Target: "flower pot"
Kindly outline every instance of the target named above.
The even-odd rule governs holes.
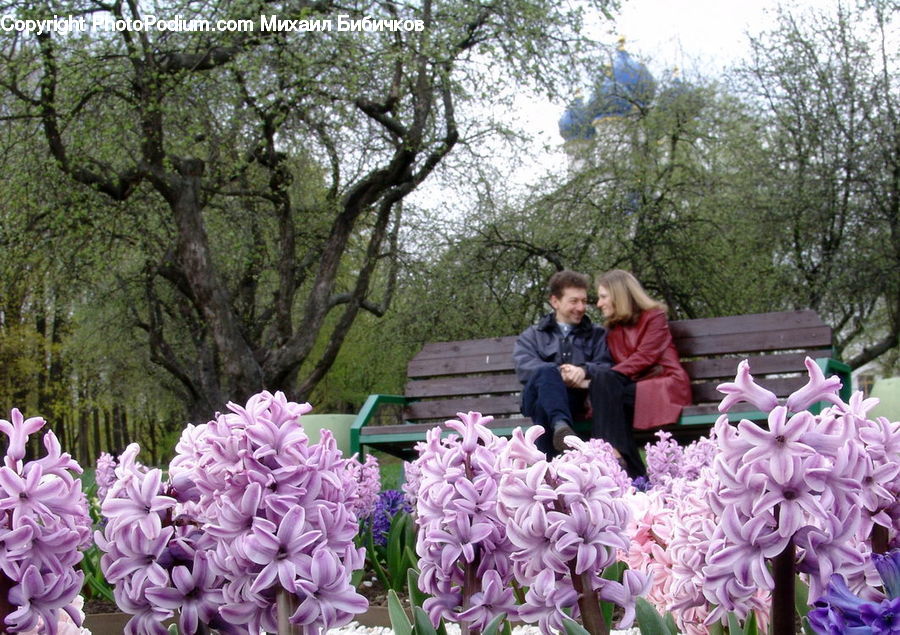
[[[307,414],[300,417],[300,422],[313,444],[320,441],[320,430],[325,429],[330,430],[335,439],[337,446],[345,456],[349,456],[350,448],[350,426],[356,418],[354,414]]]
[[[891,421],[896,421],[900,420],[900,377],[879,379],[874,385],[870,396],[880,399],[880,403],[869,412],[869,418],[885,417]]]

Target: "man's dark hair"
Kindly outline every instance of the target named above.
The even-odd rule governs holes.
[[[559,298],[563,296],[565,289],[570,288],[589,290],[590,286],[590,280],[588,276],[571,270],[564,270],[556,272],[552,275],[548,282],[549,291],[550,295]]]

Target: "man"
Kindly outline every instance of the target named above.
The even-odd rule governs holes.
[[[538,447],[550,457],[566,449],[564,437],[575,434],[572,427],[575,417],[585,416],[588,391],[583,387],[596,369],[612,367],[612,361],[606,345],[606,332],[603,327],[593,324],[585,314],[590,281],[587,276],[568,270],[556,272],[549,280],[549,301],[553,311],[521,333],[516,342],[513,354],[518,378],[524,385],[522,393],[522,413],[547,431],[537,441]]]

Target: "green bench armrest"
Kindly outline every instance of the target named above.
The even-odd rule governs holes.
[[[350,449],[351,455],[356,453],[361,461],[363,457],[363,449],[360,442],[360,430],[365,426],[367,426],[376,413],[383,404],[394,404],[405,405],[410,401],[405,396],[399,395],[377,394],[371,394],[367,399],[350,428]]]

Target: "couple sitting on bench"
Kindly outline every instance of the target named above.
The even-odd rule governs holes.
[[[677,422],[683,406],[691,404],[690,379],[680,364],[668,325],[665,306],[649,297],[632,274],[621,270],[612,270],[599,277],[597,283],[597,306],[603,316],[606,328],[592,323],[585,314],[590,283],[587,276],[571,271],[559,271],[549,280],[549,300],[553,311],[519,335],[513,353],[517,376],[524,385],[522,393],[522,413],[547,431],[537,441],[539,448],[551,457],[565,449],[564,437],[574,434],[573,421],[591,418],[591,437],[607,440],[614,449],[630,477],[646,476],[646,471],[631,429],[645,430]]]

